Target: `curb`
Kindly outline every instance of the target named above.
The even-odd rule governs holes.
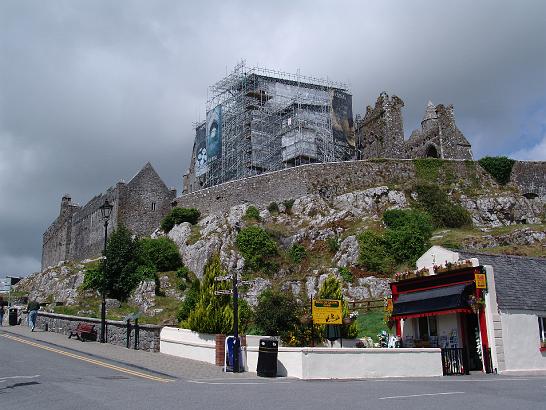
[[[126,366],[131,367],[135,369],[146,371],[160,376],[169,377],[179,381],[179,377],[166,373],[155,370],[142,366],[137,365],[120,360],[110,358],[93,353],[83,352],[79,350],[62,345],[51,342],[33,338],[14,332],[8,331],[3,326],[0,330],[0,334],[3,332],[20,337],[26,340],[43,343],[50,346],[63,349],[72,352],[91,357],[92,358],[99,359]]]

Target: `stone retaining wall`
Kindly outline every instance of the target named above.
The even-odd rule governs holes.
[[[76,328],[80,322],[94,324],[98,334],[100,334],[100,319],[65,315],[42,312],[38,312],[36,327],[42,329],[46,329],[51,332],[60,333],[68,336],[70,331]],[[160,345],[160,332],[163,326],[149,325],[139,325],[139,338],[138,349],[154,352],[158,352]],[[106,320],[106,335],[107,343],[123,346],[126,346],[127,340],[127,322]],[[134,344],[135,330],[133,321],[131,321],[130,336],[130,348],[134,348]],[[26,314],[21,319],[22,324],[26,324]]]

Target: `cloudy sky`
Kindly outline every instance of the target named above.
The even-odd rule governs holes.
[[[82,204],[120,179],[128,180],[149,160],[168,185],[181,189],[181,178],[189,162],[192,139],[192,123],[204,118],[208,86],[226,74],[242,58],[251,66],[256,65],[347,82],[353,95],[353,113],[360,113],[383,91],[403,97],[406,135],[418,126],[427,102],[454,104],[458,126],[472,143],[476,159],[485,155],[508,155],[522,159],[546,160],[546,1],[281,1],[214,2],[156,1],[2,0],[0,4],[0,274],[26,274],[40,269],[42,233],[58,214],[61,195],[71,193],[73,200]]]

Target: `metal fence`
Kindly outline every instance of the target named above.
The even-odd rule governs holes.
[[[444,375],[465,375],[469,374],[469,366],[467,360],[466,348],[442,348],[441,351],[442,362],[443,372]]]

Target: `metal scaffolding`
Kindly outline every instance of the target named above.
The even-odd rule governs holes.
[[[346,152],[345,146],[340,150],[335,141],[332,126],[332,95],[335,90],[346,92],[348,88],[345,84],[337,83],[327,80],[293,74],[262,68],[249,68],[242,60],[230,74],[209,88],[210,98],[207,102],[207,112],[221,105],[221,156],[208,162],[206,174],[201,176],[200,187],[207,187],[228,181],[296,165],[315,162],[329,162],[340,160],[341,151]]]

